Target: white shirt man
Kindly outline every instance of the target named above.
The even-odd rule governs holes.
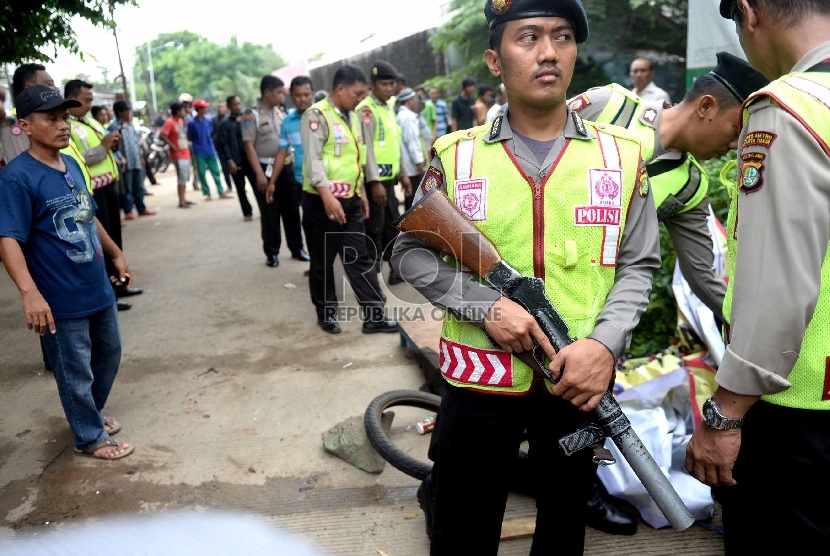
[[[421,142],[419,123],[419,116],[413,111],[418,101],[417,95],[408,87],[399,93],[398,100],[400,107],[396,117],[401,130],[402,152],[402,172],[409,176],[418,176],[423,172],[424,154]]]
[[[653,83],[654,70],[650,60],[643,58],[637,58],[632,62],[630,70],[630,77],[634,86],[631,91],[642,99],[648,101],[658,101],[667,102],[671,105],[672,100],[668,93]]]
[[[496,100],[493,106],[488,111],[486,118],[486,123],[492,122],[500,115],[501,115],[506,111],[507,101],[507,97],[503,83],[498,86],[496,96]]]

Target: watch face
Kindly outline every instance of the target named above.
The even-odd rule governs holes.
[[[703,418],[704,422],[710,425],[715,422],[716,416],[715,412],[711,405],[706,402],[703,406]]]

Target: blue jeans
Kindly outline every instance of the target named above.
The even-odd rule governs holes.
[[[56,334],[47,333],[43,337],[43,344],[53,371],[62,405],[69,424],[75,436],[75,448],[83,450],[108,437],[101,412],[106,402],[120,365],[121,355],[121,338],[116,307],[115,303],[109,308],[88,317],[73,319],[55,319]]]
[[[130,213],[134,207],[137,208],[139,214],[143,214],[147,209],[144,202],[145,191],[143,169],[127,169],[122,172],[121,177],[125,192],[125,200],[124,213]]]

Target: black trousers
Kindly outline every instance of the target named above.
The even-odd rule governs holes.
[[[101,223],[104,229],[118,247],[123,251],[120,214],[121,206],[121,202],[116,182],[105,187],[94,190],[93,197],[97,205],[96,216]],[[114,275],[116,271],[109,257],[106,257],[106,267],[108,275]]]
[[[269,204],[265,201],[265,193],[257,190],[255,177],[251,182],[260,211],[261,217],[261,232],[263,243],[263,250],[267,256],[279,254],[282,240],[280,225],[280,218],[285,231],[286,241],[292,254],[300,252],[303,248],[300,213],[300,199],[299,190],[293,178],[293,165],[287,165],[276,179],[274,202]],[[266,170],[266,165],[261,164],[262,172]]]
[[[370,217],[366,222],[367,246],[369,250],[369,255],[374,257],[375,261],[390,261],[393,246],[399,232],[392,223],[400,215],[399,208],[399,202],[395,194],[395,187],[397,179],[389,181],[381,182],[385,188],[387,196],[387,203],[383,206],[377,204],[372,200],[371,189],[367,189],[370,205]]]
[[[252,207],[248,199],[246,191],[246,177],[251,184],[254,190],[256,189],[256,179],[247,162],[243,162],[237,166],[237,170],[236,174],[231,174],[233,182],[236,187],[237,195],[239,199],[240,206],[244,216],[253,216]]]
[[[227,188],[228,191],[232,191],[234,183],[235,183],[232,179],[231,175],[227,161],[223,157],[219,157],[220,164]]]
[[[726,556],[762,554],[772,556],[799,556],[823,552],[830,543],[830,511],[826,508],[830,496],[830,412],[793,409],[759,401],[748,413],[742,429],[741,449],[733,470],[737,486],[715,490],[715,494],[723,508]]]
[[[342,225],[331,221],[326,213],[322,199],[317,195],[305,193],[302,200],[303,212],[303,227],[308,241],[310,258],[309,287],[312,302],[317,310],[318,317],[335,314],[338,306],[333,267],[335,258],[339,256],[343,265],[345,273],[360,305],[365,308],[382,308],[384,304],[376,273],[373,271],[374,261],[367,252],[366,245],[362,203],[360,197],[340,200],[348,222]]]
[[[431,445],[430,458],[437,462],[433,474],[436,484],[436,506],[430,556],[453,556],[461,554],[496,556],[509,487],[515,471],[518,451],[527,428],[533,480],[538,481],[536,530],[530,556],[583,555],[584,549],[586,507],[596,469],[590,449],[568,457],[558,448],[558,438],[578,429],[578,410],[566,401],[548,394],[540,383],[527,396],[504,396],[475,392],[446,384],[442,390],[437,441]]]

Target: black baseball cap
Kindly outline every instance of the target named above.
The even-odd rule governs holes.
[[[720,3],[719,10],[722,17],[726,19],[732,19],[732,7],[736,4],[736,0],[721,0]]]
[[[575,32],[575,39],[578,44],[586,41],[588,37],[588,21],[586,12],[581,0],[486,0],[484,13],[490,29],[502,23],[509,21],[539,17],[560,17],[566,19],[573,25]]]
[[[24,89],[14,100],[18,118],[25,118],[33,112],[47,112],[59,108],[81,107],[82,103],[73,99],[66,99],[57,91],[45,85],[35,85]]]

